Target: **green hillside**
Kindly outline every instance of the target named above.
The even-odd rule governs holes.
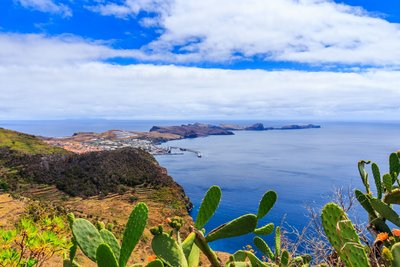
[[[68,153],[64,149],[51,146],[45,143],[45,142],[34,136],[6,129],[0,128],[0,148],[7,147],[13,150],[21,152],[27,154],[45,154],[47,155],[57,153]]]

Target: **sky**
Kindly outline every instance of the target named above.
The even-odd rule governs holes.
[[[390,0],[201,0],[0,0],[0,120],[25,119],[80,119],[84,118],[121,119],[249,119],[376,120],[398,120],[400,113],[400,1]]]

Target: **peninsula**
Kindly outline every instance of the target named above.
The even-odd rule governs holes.
[[[179,154],[183,151],[190,151],[190,149],[174,147],[177,152],[173,154],[170,147],[160,146],[164,142],[183,139],[205,137],[213,135],[234,135],[234,131],[257,131],[280,130],[296,130],[316,128],[320,128],[321,126],[312,124],[302,125],[288,125],[280,127],[266,127],[261,123],[257,123],[249,126],[245,126],[229,124],[216,125],[200,123],[195,123],[191,124],[186,124],[178,126],[153,126],[149,132],[144,132],[121,130],[110,130],[101,133],[87,132],[78,132],[69,137],[56,138],[54,137],[39,137],[45,142],[53,146],[62,148],[68,151],[80,154],[97,151],[104,151],[130,147],[143,149],[153,155]],[[197,151],[193,151],[199,156],[201,154]]]

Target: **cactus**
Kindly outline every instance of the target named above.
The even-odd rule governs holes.
[[[254,230],[254,233],[258,235],[268,235],[272,233],[274,228],[274,224],[272,223],[270,223],[266,225],[261,227]]]
[[[257,217],[259,220],[261,219],[271,210],[275,203],[277,199],[277,195],[276,192],[272,191],[267,191],[263,196],[259,204],[258,210]]]
[[[121,248],[118,241],[112,232],[104,228],[104,223],[97,223],[97,228],[90,222],[84,219],[74,219],[70,215],[69,220],[72,225],[73,239],[73,245],[70,251],[70,262],[73,262],[73,258],[76,252],[75,244],[78,244],[84,254],[93,261],[97,262],[99,266],[115,266],[110,264],[114,264],[114,259],[117,267],[125,267],[132,252],[144,230],[147,222],[148,212],[147,206],[143,203],[139,203],[134,208],[131,213],[125,228]],[[97,259],[100,254],[101,260]]]
[[[383,175],[383,182],[385,189],[389,192],[393,191],[392,190],[393,182],[392,176],[390,174],[387,174]]]
[[[374,219],[378,217],[377,216],[370,202],[371,197],[370,196],[363,193],[359,190],[355,190],[355,194],[356,198],[364,209],[368,212],[369,216]]]
[[[218,227],[210,232],[206,237],[207,242],[211,242],[220,239],[238,236],[243,235],[250,233],[254,231],[257,225],[257,216],[253,214],[247,214],[233,220],[229,222]]]
[[[275,258],[279,257],[281,248],[281,237],[280,228],[281,227],[277,226],[275,232]]]
[[[358,163],[358,167],[361,178],[364,185],[366,189],[368,195],[370,192],[370,186],[368,180],[368,174],[365,170],[365,164],[369,164],[370,162],[371,161],[360,160]]]
[[[377,191],[377,195],[378,199],[381,199],[382,197],[382,187],[380,171],[378,165],[376,163],[372,163],[371,167],[373,175],[374,178]]]
[[[210,187],[202,201],[199,211],[197,216],[195,225],[197,229],[202,229],[205,225],[211,218],[215,212],[219,204],[221,197],[221,189],[217,186],[214,186]]]
[[[363,246],[361,245],[360,240],[354,227],[343,210],[337,205],[333,203],[327,203],[323,209],[321,216],[323,228],[328,239],[338,254],[340,258],[345,264],[347,267],[370,266],[366,252]]]
[[[289,265],[290,257],[290,256],[287,250],[283,250],[282,252],[281,259],[281,266],[284,267],[285,267]]]
[[[101,229],[100,232],[100,234],[104,242],[108,245],[109,245],[113,252],[117,260],[120,256],[120,246],[117,239],[116,238],[113,233],[105,229]]]
[[[255,245],[265,256],[273,261],[275,261],[275,256],[271,249],[270,248],[264,240],[259,237],[255,236],[257,237],[254,237],[253,241]]]
[[[158,259],[155,259],[157,260],[152,261],[145,266],[147,267],[164,267],[164,265],[162,261]]]
[[[393,258],[393,267],[400,267],[400,243],[397,243],[393,245],[391,249],[391,253]]]
[[[400,164],[398,155],[395,153],[391,153],[389,157],[389,168],[390,174],[392,177],[392,183],[396,183],[395,182],[399,174],[400,170]]]
[[[152,248],[154,252],[157,256],[159,258],[169,266],[180,267],[188,267],[187,261],[183,252],[182,248],[174,238],[169,235],[165,233],[161,233],[154,236],[152,243]]]
[[[118,263],[112,250],[110,246],[104,243],[99,245],[96,252],[96,256],[98,267],[118,267]]]
[[[400,218],[398,214],[387,204],[378,199],[372,198],[371,200],[371,204],[374,209],[384,218],[385,218],[390,221],[394,224],[400,227]]]
[[[343,247],[340,253],[341,258],[345,263],[347,267],[361,267],[370,266],[364,247],[360,244],[359,243],[355,243],[347,242]]]
[[[383,200],[386,204],[400,204],[400,189],[397,188],[386,194]]]
[[[73,235],[78,244],[82,251],[87,257],[96,262],[96,253],[98,246],[104,242],[95,226],[88,221],[84,219],[77,219],[73,222],[72,229]]]
[[[148,215],[148,209],[145,203],[138,203],[134,208],[131,213],[125,228],[121,247],[119,261],[119,265],[122,267],[126,266],[129,258],[134,248],[138,242],[144,230],[147,223]]]

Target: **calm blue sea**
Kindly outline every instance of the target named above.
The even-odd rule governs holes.
[[[198,158],[192,153],[173,156],[158,156],[157,159],[161,165],[167,168],[170,175],[183,186],[195,206],[192,215],[195,217],[202,198],[208,187],[215,184],[222,188],[223,194],[220,206],[212,221],[205,228],[210,230],[222,223],[249,212],[256,213],[259,200],[266,190],[275,190],[278,194],[278,203],[262,222],[279,224],[284,220],[287,224],[302,229],[308,223],[305,206],[310,205],[318,208],[329,201],[334,187],[361,187],[356,162],[361,159],[370,159],[380,164],[382,174],[388,170],[387,158],[390,152],[400,149],[400,123],[357,122],[265,121],[265,126],[281,126],[290,123],[314,123],[322,125],[322,129],[292,130],[288,131],[238,132],[232,136],[214,136],[170,142],[165,144],[194,149],[201,151],[203,158]],[[8,128],[33,134],[48,136],[61,136],[70,135],[78,131],[104,131],[110,129],[121,129],[147,131],[154,125],[176,125],[188,122],[182,121],[117,121],[97,120],[89,121],[68,120],[64,121],[0,121],[0,127]],[[252,244],[252,236],[247,236],[213,242],[214,249],[222,249],[233,252],[247,244]],[[247,125],[254,122],[248,121],[234,122]],[[216,124],[220,122],[209,121]],[[272,237],[266,239],[271,241]]]

